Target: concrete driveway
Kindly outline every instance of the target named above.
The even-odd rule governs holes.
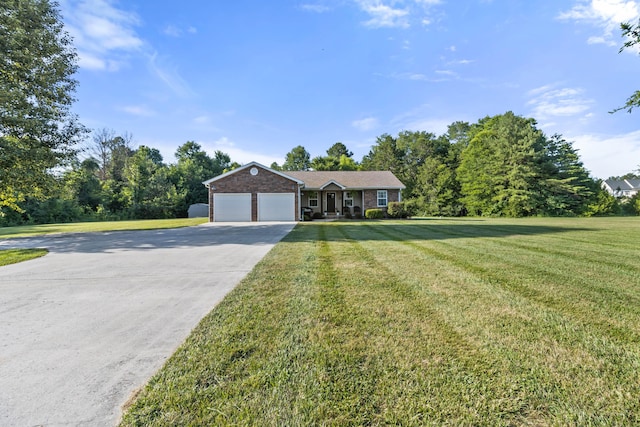
[[[0,240],[0,249],[19,247],[45,247],[51,251],[46,257],[0,268],[0,426],[73,426],[77,425],[112,426],[118,422],[122,406],[134,391],[145,383],[184,340],[202,317],[214,307],[295,224],[291,223],[239,223],[235,224],[207,224],[195,227],[165,230],[76,234],[23,239]]]

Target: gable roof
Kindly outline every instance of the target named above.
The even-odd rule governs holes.
[[[287,171],[286,174],[296,179],[304,182],[306,189],[321,189],[332,183],[337,185],[346,189],[405,189],[404,185],[391,171]]]
[[[632,179],[618,180],[608,179],[603,182],[613,191],[628,191],[633,190],[637,191],[640,190],[640,179]]]
[[[276,174],[293,181],[301,185],[305,183],[304,182],[291,176],[275,170],[265,166],[259,163],[254,161],[246,164],[240,167],[227,172],[217,176],[213,178],[202,182],[207,188],[213,182],[251,167],[255,166]]]

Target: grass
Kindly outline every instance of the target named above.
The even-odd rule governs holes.
[[[49,250],[43,249],[10,249],[8,250],[0,250],[0,267],[11,264],[22,262],[41,257],[47,254]]]
[[[27,237],[58,233],[79,233],[92,232],[144,230],[174,228],[198,225],[207,222],[208,218],[196,218],[188,219],[184,218],[182,219],[138,220],[126,221],[85,222],[75,223],[33,225],[10,227],[0,227],[0,239],[18,237]]]
[[[434,425],[637,425],[640,421],[640,316],[639,218],[587,218],[581,219],[371,221],[299,224],[199,325],[138,396],[123,418],[122,425],[288,425],[396,425],[411,426]]]

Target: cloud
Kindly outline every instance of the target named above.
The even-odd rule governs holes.
[[[373,117],[369,117],[360,120],[356,120],[351,123],[353,127],[361,131],[369,131],[374,129],[379,126],[378,119]]]
[[[155,111],[150,109],[145,106],[135,105],[131,105],[129,106],[125,106],[120,108],[120,110],[132,115],[136,116],[145,117],[151,117],[155,115]]]
[[[559,88],[555,85],[547,85],[531,90],[528,94],[531,99],[526,104],[532,108],[532,116],[538,120],[551,120],[556,117],[566,117],[582,115],[587,116],[587,112],[595,102],[591,99],[584,97],[584,90],[580,88]]]
[[[187,98],[195,96],[195,92],[191,88],[187,82],[181,77],[176,68],[171,65],[166,63],[166,59],[161,57],[156,53],[155,53],[148,56],[148,64],[150,71],[177,95],[184,98]]]
[[[331,9],[329,7],[321,4],[303,4],[299,6],[300,9],[305,11],[317,13],[322,13],[327,12]]]
[[[135,27],[139,26],[140,22],[136,14],[116,8],[110,0],[63,0],[61,4],[66,29],[73,38],[79,57],[79,67],[95,70],[117,71],[126,61],[126,53],[139,51],[145,44],[135,31]]]
[[[370,19],[363,24],[366,26],[372,28],[406,28],[410,27],[407,16],[410,12],[406,9],[399,9],[392,6],[383,4],[381,0],[356,0],[356,2],[363,11],[370,15]]]
[[[190,26],[185,29],[180,28],[174,25],[171,24],[166,27],[163,31],[164,34],[169,36],[178,38],[184,36],[185,32],[191,34],[196,34],[198,30],[194,27]]]
[[[574,148],[578,149],[581,158],[586,168],[591,171],[593,176],[604,179],[610,176],[620,176],[638,169],[640,166],[640,131],[635,131],[630,133],[615,135],[589,134],[573,136],[567,135],[566,139],[574,142]]]
[[[369,15],[370,19],[362,23],[367,27],[376,29],[379,28],[398,28],[405,29],[410,27],[412,22],[418,22],[425,26],[429,25],[433,22],[430,16],[430,10],[433,6],[441,4],[442,0],[408,0],[404,1],[392,0],[353,0],[358,7],[364,12]],[[403,7],[396,6],[399,2]]]
[[[557,19],[589,24],[600,29],[601,34],[590,36],[587,41],[590,44],[603,44],[617,46],[617,34],[614,40],[614,31],[619,34],[620,23],[636,20],[640,14],[640,5],[638,1],[616,0],[581,0],[570,10],[559,14]]]

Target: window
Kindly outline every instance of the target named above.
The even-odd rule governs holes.
[[[347,207],[352,207],[353,205],[353,193],[351,192],[345,192],[344,195],[344,206]]]
[[[309,192],[308,197],[309,206],[312,207],[317,207],[318,205],[318,193],[316,192]]]
[[[387,205],[387,190],[378,190],[377,193],[377,206],[380,207],[386,207]]]

